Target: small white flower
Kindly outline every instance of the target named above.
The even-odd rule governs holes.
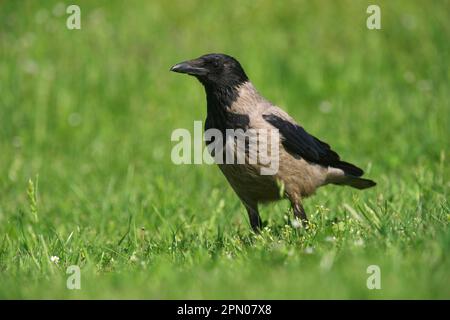
[[[50,259],[50,261],[56,264],[58,264],[60,259],[58,256],[51,256]]]
[[[138,257],[136,256],[136,252],[133,252],[133,253],[130,258],[131,263],[132,262],[136,262],[138,261]]]
[[[304,251],[306,254],[312,254],[314,251],[315,250],[311,247],[306,247]]]
[[[356,246],[363,246],[364,245],[364,241],[361,239],[359,239],[355,241],[354,244]]]
[[[325,239],[325,241],[330,242],[335,242],[336,240],[337,239],[333,236],[327,236]]]
[[[301,223],[298,219],[294,219],[292,222],[292,227],[296,229],[300,228],[301,227]]]

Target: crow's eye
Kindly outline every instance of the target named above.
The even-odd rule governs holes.
[[[212,63],[215,68],[218,68],[220,64],[218,60],[214,60]]]

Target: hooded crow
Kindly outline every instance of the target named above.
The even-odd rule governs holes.
[[[261,175],[261,163],[233,163],[219,164],[219,167],[247,210],[252,228],[257,232],[262,226],[261,219],[258,210],[258,204],[275,201],[285,198],[290,200],[295,218],[301,219],[303,224],[308,220],[302,204],[303,199],[313,194],[318,187],[329,184],[346,185],[359,189],[365,189],[377,185],[374,181],[362,178],[363,170],[352,164],[341,160],[339,155],[326,143],[311,135],[291,117],[285,112],[271,103],[258,93],[238,61],[232,57],[224,54],[206,54],[196,59],[175,64],[170,70],[175,72],[188,74],[197,78],[205,88],[207,103],[207,116],[204,130],[215,129],[223,133],[229,129],[256,130],[264,129],[278,132],[278,171],[272,175]],[[248,151],[246,146],[246,158],[248,158]]]

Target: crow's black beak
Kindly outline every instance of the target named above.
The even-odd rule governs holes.
[[[200,62],[196,60],[190,60],[192,61],[187,61],[179,63],[171,67],[170,71],[176,72],[179,73],[183,73],[191,75],[198,76],[206,75],[208,71],[207,69],[200,66],[199,67]]]

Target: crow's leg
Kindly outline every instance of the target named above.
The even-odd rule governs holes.
[[[306,226],[308,221],[306,213],[303,207],[301,202],[301,198],[298,192],[290,191],[292,192],[286,192],[285,195],[290,201],[291,205],[294,215],[295,218],[300,219],[303,226]]]
[[[251,204],[245,203],[244,204],[247,210],[251,226],[254,232],[257,233],[262,229],[262,222],[258,211],[258,207],[256,203]]]
[[[308,219],[305,211],[300,201],[292,201],[291,204],[295,218],[300,219],[301,222],[303,227],[306,227],[308,222]]]

